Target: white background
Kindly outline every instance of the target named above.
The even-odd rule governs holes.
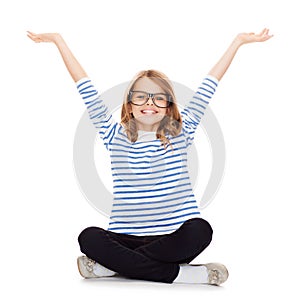
[[[4,299],[28,298],[33,299],[101,299],[105,293],[112,299],[131,299],[167,297],[218,299],[245,299],[299,296],[299,205],[299,93],[299,19],[297,1],[232,1],[91,1],[22,1],[2,1],[0,6],[1,38],[0,54],[1,104],[0,114],[1,130],[1,206],[0,210],[1,234],[1,293],[7,293]],[[221,125],[225,140],[227,157],[225,174],[222,185],[215,199],[202,213],[214,229],[214,241],[195,262],[221,261],[228,266],[230,278],[221,288],[207,286],[151,283],[142,281],[82,280],[77,271],[76,258],[80,253],[76,238],[81,230],[91,225],[106,226],[108,220],[89,205],[79,188],[73,170],[73,140],[78,122],[85,109],[55,47],[49,44],[35,44],[26,37],[26,30],[37,32],[59,31],[101,91],[128,80],[139,70],[150,68],[161,70],[173,80],[194,88],[219,58],[238,32],[258,32],[264,27],[269,27],[275,37],[266,43],[246,45],[240,49],[231,67],[221,82],[211,106]]]

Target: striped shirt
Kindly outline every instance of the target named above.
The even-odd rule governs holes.
[[[147,132],[139,131],[139,139],[135,142],[130,142],[122,125],[114,120],[103,100],[89,78],[83,78],[76,83],[79,92],[86,106],[90,118],[110,154],[113,183],[113,204],[108,229],[113,232],[140,236],[145,235],[159,235],[172,233],[180,227],[186,220],[201,216],[192,188],[187,165],[187,149],[193,142],[195,131],[203,116],[206,108],[218,85],[217,79],[208,75],[204,79],[192,98],[181,112],[183,122],[181,133],[177,136],[167,135],[172,145],[165,148],[160,140],[156,138],[155,132]]]

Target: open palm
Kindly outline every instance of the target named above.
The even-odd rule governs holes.
[[[252,33],[254,32],[248,33],[242,33],[238,34],[237,39],[243,44],[255,42],[263,42],[268,40],[274,35],[270,35],[269,33],[269,29],[265,28],[258,34]]]
[[[38,34],[28,31],[27,32],[27,36],[32,40],[37,43],[44,42],[54,42],[58,35],[58,33],[44,33]]]

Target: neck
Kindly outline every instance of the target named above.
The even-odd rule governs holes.
[[[152,132],[156,132],[159,126],[159,124],[147,125],[149,124],[142,124],[138,123],[137,126],[137,130],[146,131]]]

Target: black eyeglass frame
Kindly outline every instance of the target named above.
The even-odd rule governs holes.
[[[143,91],[131,90],[133,91],[129,91],[128,100],[131,104],[138,106],[142,106],[143,105],[151,98],[155,106],[159,107],[160,108],[166,108],[170,106],[172,102],[172,96],[168,94],[164,93],[148,93],[144,91]],[[132,100],[132,94],[135,92],[140,92],[148,95],[144,103],[140,104],[133,103]],[[155,98],[154,100],[155,95],[163,95],[167,96],[167,106],[158,106],[155,102]]]

